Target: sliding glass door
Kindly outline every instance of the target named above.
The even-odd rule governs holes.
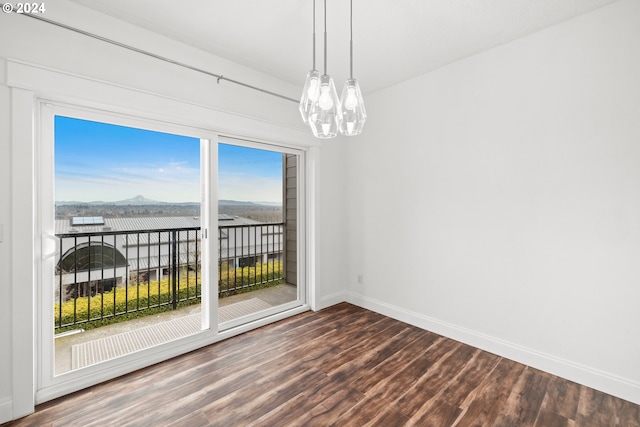
[[[40,317],[40,387],[52,386],[95,373],[154,348],[211,329],[210,315],[216,308],[209,305],[211,258],[208,231],[211,226],[211,179],[212,150],[218,136],[198,130],[126,116],[59,105],[42,104],[39,169],[40,229],[42,238],[41,273],[38,301]]]
[[[218,145],[218,313],[220,330],[225,330],[299,305],[305,302],[304,286],[300,286],[299,258],[303,253],[298,244],[300,206],[301,196],[300,191],[301,167],[303,156],[301,151],[225,137]]]
[[[39,285],[37,290],[38,336],[38,390],[53,390],[45,395],[60,395],[109,377],[109,371],[127,365],[141,367],[168,354],[179,354],[182,342],[208,344],[301,309],[306,303],[304,178],[305,152],[294,148],[221,136],[214,132],[118,114],[44,102],[41,107],[37,189],[39,210],[36,233],[40,236]]]

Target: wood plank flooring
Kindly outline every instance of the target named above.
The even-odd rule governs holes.
[[[3,426],[285,426],[511,426],[607,426],[640,427],[640,406],[631,403],[349,304],[344,303],[316,313],[307,312],[125,376],[38,406],[34,414]]]

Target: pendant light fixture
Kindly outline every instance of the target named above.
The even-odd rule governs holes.
[[[320,73],[316,68],[316,19],[315,15],[316,11],[316,5],[315,0],[313,0],[313,46],[312,50],[313,54],[313,67],[307,74],[305,83],[301,97],[299,108],[304,123],[308,123],[310,110],[319,88]]]
[[[340,103],[336,91],[334,81],[327,73],[327,35],[326,0],[324,0],[324,73],[320,76],[319,85],[319,89],[316,93],[310,111],[308,120],[313,132],[316,137],[324,139],[331,138],[337,136],[340,123],[342,116]]]
[[[350,76],[345,82],[341,95],[340,101],[342,116],[339,129],[342,135],[351,136],[359,135],[362,131],[367,117],[361,92],[358,82],[353,76],[353,0],[350,0]]]

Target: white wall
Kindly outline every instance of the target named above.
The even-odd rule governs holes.
[[[6,325],[0,329],[0,342],[6,343],[11,341],[10,329],[6,326],[11,324],[11,297],[12,293],[11,278],[11,221],[11,169],[10,164],[11,154],[9,141],[10,137],[10,128],[7,121],[10,116],[9,91],[6,87],[0,85],[0,134],[0,232],[2,236],[0,243],[0,292],[5,296],[0,299],[0,325]],[[7,345],[0,345],[0,422],[6,421],[11,403],[11,368],[11,347]],[[4,68],[0,72],[3,75]]]
[[[456,63],[367,97],[369,119],[363,137],[349,142],[347,190],[350,258],[348,300],[640,403],[640,48],[640,1],[626,0]]]
[[[345,194],[348,165],[345,154],[346,148],[354,139],[349,137],[337,137],[336,139],[325,142],[322,148],[320,169],[319,174],[322,180],[322,185],[317,198],[317,230],[316,241],[318,249],[315,261],[318,282],[322,284],[315,309],[322,309],[343,301],[349,273],[348,268],[350,261],[347,234],[347,207]]]
[[[24,355],[23,360],[12,360],[13,340],[29,342],[33,337],[11,336],[19,313],[29,313],[33,301],[23,300],[12,306],[11,296],[18,288],[32,286],[20,271],[12,271],[12,249],[20,238],[15,232],[19,217],[28,221],[34,214],[30,211],[12,212],[12,201],[15,195],[12,188],[22,188],[16,177],[32,167],[27,164],[12,164],[11,92],[6,86],[5,66],[8,58],[74,74],[177,100],[201,112],[211,111],[212,122],[224,111],[232,123],[253,122],[256,126],[235,131],[241,136],[266,138],[261,129],[269,129],[268,139],[278,140],[277,131],[281,130],[291,144],[310,147],[318,174],[313,181],[317,194],[324,194],[321,209],[317,199],[310,201],[316,213],[324,215],[334,209],[343,209],[344,190],[340,180],[324,162],[331,161],[344,162],[344,149],[338,143],[324,148],[307,131],[300,121],[297,104],[225,82],[216,83],[215,79],[119,48],[24,16],[0,14],[0,223],[4,230],[0,248],[0,322],[0,385],[0,423],[24,414],[30,403],[15,397],[17,384],[23,388],[32,388],[33,378],[16,378],[17,366],[22,373],[31,355]],[[210,55],[198,50],[103,16],[64,0],[58,0],[54,7],[47,7],[46,18],[73,26],[153,52],[157,54],[292,97],[297,99],[300,88],[277,80],[258,72]],[[323,265],[343,265],[339,269],[346,270],[344,247],[330,247],[326,239],[322,245],[316,244],[314,252]],[[316,275],[314,300],[327,304],[327,296],[337,292],[335,277]],[[83,97],[66,93],[63,88],[53,85],[46,88],[46,97],[72,102]],[[325,235],[324,230],[334,227],[333,220],[329,217],[315,223],[314,235]],[[213,129],[232,130],[235,125],[227,123],[212,123]],[[145,115],[145,111],[136,105],[129,105],[130,110]],[[113,92],[105,91],[105,99],[112,99]],[[31,191],[28,185],[23,189],[26,198]],[[171,120],[172,112],[168,111],[165,119]],[[106,100],[104,105],[94,105],[110,109]],[[299,140],[291,141],[292,136],[300,135]],[[326,235],[333,237],[336,231],[329,231]],[[301,70],[302,81],[307,70]]]

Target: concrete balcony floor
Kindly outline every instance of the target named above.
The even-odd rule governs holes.
[[[200,313],[200,304],[177,310],[148,316],[98,328],[70,335],[63,336],[55,339],[55,348],[54,352],[55,362],[55,375],[70,371],[72,367],[72,347],[78,345],[132,331],[165,322],[182,318]],[[233,308],[233,304],[238,304],[256,298],[271,306],[277,306],[297,299],[297,286],[286,284],[281,284],[273,287],[248,292],[219,299],[217,306]]]

